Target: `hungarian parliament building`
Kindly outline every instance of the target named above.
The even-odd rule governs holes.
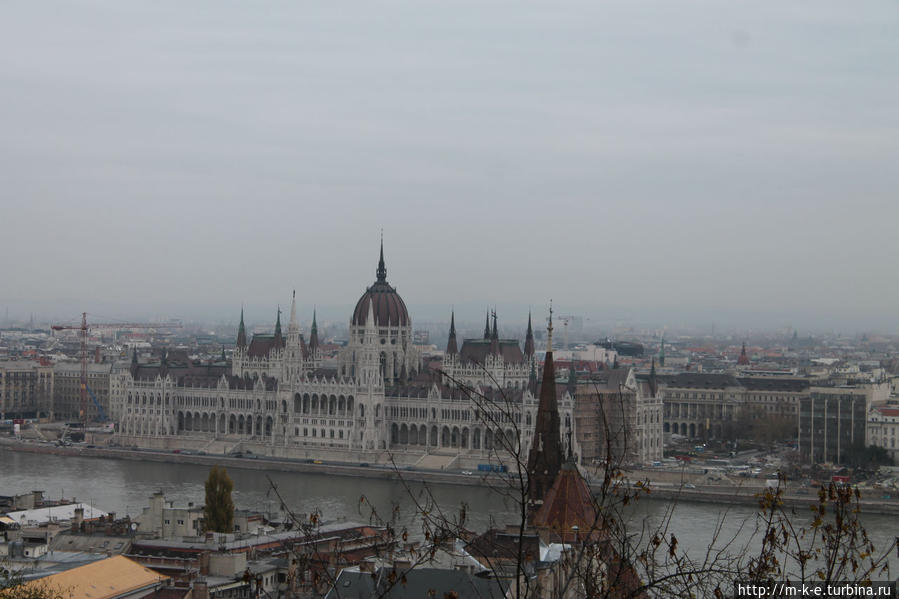
[[[323,358],[315,318],[307,339],[298,326],[294,296],[286,329],[282,330],[280,312],[273,333],[247,336],[242,313],[232,361],[201,365],[173,353],[152,364],[140,364],[135,353],[130,366],[113,377],[110,398],[113,418],[119,423],[118,436],[121,443],[161,449],[181,448],[216,453],[241,451],[280,457],[382,462],[388,457],[402,464],[436,468],[470,467],[513,450],[528,455],[537,417],[539,368],[530,319],[523,347],[517,339],[499,338],[495,313],[491,329],[489,316],[483,337],[458,341],[452,316],[446,350],[441,358],[425,359],[413,343],[412,321],[402,298],[388,282],[382,245],[375,282],[361,295],[349,320],[349,339],[336,358]],[[578,451],[574,425],[574,393],[563,385],[553,385],[561,438],[570,440]]]

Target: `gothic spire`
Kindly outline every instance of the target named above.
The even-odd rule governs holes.
[[[536,504],[542,502],[546,493],[551,487],[562,466],[563,456],[560,428],[560,419],[556,394],[553,356],[551,344],[552,322],[552,313],[551,308],[548,329],[548,341],[533,440],[529,454],[527,467],[528,477],[528,494],[530,501]]]
[[[383,229],[381,233],[380,252],[380,256],[377,271],[376,273],[378,282],[386,282],[386,274],[387,274],[384,257],[383,240]]]
[[[492,313],[493,321],[493,327],[490,339],[491,340],[490,349],[490,353],[494,355],[498,355],[501,353],[500,349],[498,333],[497,321],[497,317],[495,308]]]
[[[746,345],[743,341],[741,352],[737,362],[738,365],[750,365],[750,360],[747,354],[746,349]]]
[[[529,309],[528,323],[525,343],[524,354],[527,356],[533,356],[535,352],[533,331],[532,330],[531,312]]]
[[[454,322],[454,309],[451,313],[451,320],[449,333],[449,337],[446,350],[446,354],[450,355],[458,353],[455,327]]]
[[[659,356],[659,360],[660,366],[664,368],[665,364],[665,348],[664,350],[665,342],[664,336],[663,334],[661,341],[660,351]]]
[[[283,343],[282,331],[281,327],[280,314],[281,313],[280,306],[278,306],[277,314],[277,318],[275,328],[274,336],[276,344],[280,347]]]
[[[247,344],[246,334],[244,322],[244,310],[242,306],[240,321],[236,343],[238,348],[245,348]]]
[[[490,339],[491,334],[490,329],[490,312],[489,308],[488,308],[486,317],[484,335],[484,339]]]
[[[649,384],[651,393],[653,397],[656,397],[658,388],[657,384],[655,362],[654,356],[651,361],[651,368],[649,376]]]
[[[311,328],[310,339],[309,345],[310,349],[314,351],[318,347],[319,343],[317,325],[316,315],[316,311],[314,307],[313,315],[313,319]]]

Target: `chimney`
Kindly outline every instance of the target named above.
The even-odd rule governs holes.
[[[79,507],[74,509],[74,516],[72,524],[74,530],[80,529],[84,521],[84,511],[83,507]]]
[[[209,574],[210,551],[203,551],[199,556],[199,574],[205,576]]]
[[[193,585],[191,596],[192,599],[210,599],[210,596],[207,582],[204,580],[194,580]]]

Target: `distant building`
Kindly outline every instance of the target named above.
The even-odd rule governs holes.
[[[885,400],[889,393],[889,385],[884,384],[871,384],[844,385],[829,387],[813,387],[808,398],[800,399],[799,430],[799,451],[801,459],[807,463],[826,463],[843,464],[850,452],[864,448],[867,444],[868,415],[871,405]]]
[[[807,380],[786,378],[738,377],[728,374],[688,373],[673,375],[660,375],[658,379],[664,404],[664,432],[681,435],[688,438],[705,440],[718,439],[732,440],[742,432],[740,421],[770,417],[792,420],[798,427],[799,400],[808,397],[809,384]]]
[[[895,464],[899,462],[899,405],[883,405],[871,407],[868,417],[867,428],[867,444],[885,449]]]
[[[62,362],[54,365],[54,391],[53,398],[54,418],[60,420],[81,420],[81,364],[77,362]],[[88,363],[87,368],[87,379],[88,391],[86,409],[87,421],[92,422],[100,419],[100,410],[97,405],[108,418],[110,398],[110,376],[112,365],[108,364]]]
[[[17,360],[0,361],[0,420],[18,418],[35,419],[52,417],[53,407],[53,367],[35,361]]]
[[[191,504],[185,507],[175,507],[172,502],[166,501],[163,492],[158,492],[151,496],[149,505],[137,519],[142,532],[152,533],[161,538],[170,538],[199,535],[203,533],[204,507]]]
[[[611,458],[613,463],[646,464],[663,459],[663,421],[662,398],[654,381],[638,382],[632,368],[605,369],[577,381],[575,395],[575,427],[582,454],[581,464],[596,464]]]

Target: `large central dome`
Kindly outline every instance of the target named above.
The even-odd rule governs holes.
[[[365,326],[370,304],[374,315],[375,326],[386,327],[409,326],[411,322],[406,306],[396,289],[387,283],[382,240],[376,281],[372,286],[368,287],[366,291],[358,301],[354,311],[351,323],[354,326]]]

